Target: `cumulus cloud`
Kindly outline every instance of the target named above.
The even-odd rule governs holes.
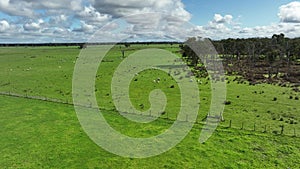
[[[112,1],[110,0],[103,0],[99,1],[95,0],[91,0],[92,3],[99,12],[103,13],[107,13],[112,15],[115,17],[120,17],[148,12],[168,12],[172,11],[168,9],[177,10],[181,13],[185,13],[185,15],[188,15],[188,11],[187,13],[183,8],[183,5],[180,0],[159,0],[161,1],[153,0],[144,1],[142,0],[125,0],[127,1],[119,0]]]
[[[184,4],[180,1],[182,0],[150,0],[146,1],[142,0],[125,0],[127,1],[119,0],[113,0],[115,1],[107,0],[103,0],[99,1],[95,0],[91,1],[94,6],[100,13],[104,13],[109,14],[113,17],[116,18],[123,17],[127,17],[128,19],[132,19],[128,16],[133,15],[137,16],[138,14],[155,13],[162,13],[166,14],[165,16],[169,15],[173,17],[177,17],[179,21],[189,21],[191,18],[191,14],[184,9]],[[147,15],[147,19],[153,20],[156,16]],[[141,18],[138,22],[142,22],[146,19],[145,18]],[[133,18],[135,19],[131,22],[136,22],[138,18]],[[166,20],[169,18],[165,18]]]
[[[293,23],[300,23],[300,3],[299,1],[295,1],[285,5],[282,5],[279,9],[278,17],[279,15],[279,17],[282,22]]]
[[[78,11],[82,9],[82,0],[71,0],[73,1],[65,0],[56,0],[46,1],[26,0],[1,0],[0,3],[0,11],[12,16],[18,16],[31,18],[35,18],[42,17],[40,13],[36,12],[36,10],[65,10]]]
[[[0,11],[14,17],[17,17],[22,37],[37,36],[38,33],[43,36],[51,36],[51,32],[55,36],[60,33],[73,33],[75,39],[79,34],[88,36],[98,30],[107,23],[117,18],[122,17],[126,22],[128,28],[118,33],[126,33],[130,36],[135,37],[145,34],[149,36],[168,34],[172,33],[176,35],[178,29],[183,23],[188,22],[191,18],[191,14],[185,10],[184,4],[179,0],[160,0],[162,1],[152,0],[145,1],[139,0],[129,0],[125,1],[117,0],[113,1],[107,0],[75,0],[71,1],[67,0],[39,1],[29,0],[1,0],[0,5]],[[111,27],[115,29],[120,28],[118,24],[111,24],[104,29]],[[7,31],[3,23],[2,31]],[[119,37],[118,35],[114,35],[112,36]]]
[[[32,2],[34,8],[37,9],[68,9],[74,11],[78,11],[82,9],[83,5],[83,1],[81,0],[60,0],[42,1],[30,0],[26,0],[24,1],[31,2]],[[15,1],[19,1],[21,0],[17,0]]]
[[[10,29],[10,24],[5,20],[1,20],[0,23],[0,33],[3,32],[4,32]]]
[[[234,32],[236,32],[236,30],[240,28],[239,23],[233,20],[233,16],[228,14],[223,16],[220,14],[215,14],[211,21],[209,21],[207,25],[199,26],[198,26],[194,29],[195,33],[199,33],[200,36],[208,37],[213,39],[217,39],[226,38],[230,36],[234,36]]]
[[[0,11],[10,17],[0,20],[0,26],[1,40],[13,39],[17,42],[24,41],[62,41],[84,41],[101,28],[100,35],[104,35],[102,41],[107,40],[111,41],[110,37],[115,40],[121,37],[128,37],[135,38],[141,41],[156,38],[163,40],[166,38],[177,38],[183,41],[185,37],[196,36],[208,37],[213,39],[232,38],[262,37],[271,36],[275,33],[283,33],[289,37],[296,37],[300,35],[300,2],[296,1],[283,5],[279,8],[278,16],[281,22],[269,24],[264,26],[248,27],[243,27],[236,17],[229,14],[222,14],[216,13],[207,24],[196,26],[189,25],[192,15],[186,10],[182,0],[149,0],[145,1],[141,0],[71,0],[57,0],[47,1],[25,0],[0,0]]]
[[[39,31],[42,27],[43,23],[44,25],[44,20],[40,19],[36,22],[32,22],[24,24],[23,27],[25,31]]]
[[[90,6],[86,6],[83,10],[76,15],[76,17],[83,21],[79,28],[74,29],[75,32],[92,32],[92,30],[96,30],[103,26],[105,22],[108,22],[114,20],[122,20],[126,22],[118,25],[123,25],[123,28],[126,27],[120,34],[124,33],[131,37],[137,38],[162,37],[163,35],[167,36],[171,33],[175,31],[177,27],[179,27],[191,19],[191,14],[184,9],[184,4],[179,0],[159,0],[161,1],[153,0],[144,1],[142,0],[129,0],[125,1],[119,0],[112,1],[108,0],[103,0],[99,1],[95,0],[90,0],[91,4]],[[114,36],[119,37],[118,34]],[[177,33],[182,33],[182,31]]]
[[[8,14],[14,16],[25,16],[30,17],[37,16],[31,8],[33,6],[29,3],[25,1],[19,0],[21,1],[11,0],[1,0],[0,3],[0,11]]]
[[[215,14],[214,16],[214,20],[212,22],[220,24],[224,23],[229,24],[230,24],[233,18],[233,16],[231,15],[227,15],[223,16],[219,14]]]
[[[80,28],[76,28],[73,30],[74,32],[89,33],[95,33],[94,30],[95,32],[94,28],[95,30],[95,26],[87,24],[86,22],[82,21],[81,20]]]
[[[77,15],[78,17],[88,23],[98,25],[102,25],[110,20],[111,20],[112,16],[108,14],[102,14],[96,10],[93,6],[90,5],[83,8]]]
[[[274,23],[266,26],[258,26],[251,28],[244,28],[238,33],[241,33],[237,35],[241,36],[248,37],[269,37],[273,35],[273,34],[277,34],[284,33],[286,36],[291,37],[296,37],[300,35],[300,24],[281,23],[277,24],[278,23]]]

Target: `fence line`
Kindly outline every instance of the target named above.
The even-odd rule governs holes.
[[[270,133],[276,135],[280,135],[296,137],[300,137],[300,133],[298,133],[300,130],[297,131],[296,126],[286,125],[282,124],[277,126],[264,124],[264,123],[259,124],[255,122],[249,122],[247,123],[243,122],[235,124],[234,124],[232,120],[229,120],[229,123],[219,125],[225,128],[230,128],[240,130],[257,132],[266,133]],[[246,127],[247,125],[245,124],[248,124],[248,127]],[[251,126],[252,124],[252,128]]]
[[[231,119],[227,120],[230,123],[226,125],[225,122],[221,122],[221,118],[219,117],[213,117],[215,123],[216,122],[220,122],[219,126],[223,128],[240,129],[238,130],[250,131],[266,133],[269,133],[277,135],[289,136],[296,137],[300,137],[300,134],[297,134],[297,131],[295,127],[291,129],[287,130],[286,131],[286,126],[282,125],[279,126],[276,131],[276,127],[269,126],[264,124],[259,126],[263,128],[263,130],[258,130],[258,126],[257,123],[253,122],[253,126],[252,128],[246,127],[247,123],[243,122],[240,123],[240,126],[234,125],[233,121]],[[0,92],[0,95],[5,96],[16,97],[30,99],[49,102],[55,103],[64,104],[72,106],[79,106],[89,108],[96,109],[100,109],[96,106],[93,107],[91,104],[87,105],[80,105],[76,104],[76,105],[71,101],[69,103],[68,99],[63,100],[61,99],[57,99],[41,96],[30,96],[26,94],[24,94],[26,95],[9,92]],[[169,113],[167,112],[165,113],[165,117],[159,116],[162,114],[158,113],[157,115],[155,114],[151,114],[151,113],[147,115],[143,114],[138,114],[127,112],[125,113],[132,114],[142,116],[155,116],[161,118],[159,119],[163,119],[171,121],[177,120],[179,119],[173,119],[169,117]],[[206,120],[213,118],[209,116],[208,115],[205,121],[197,120],[194,123],[202,125],[206,124]],[[186,115],[185,119],[182,119],[178,121],[187,122],[191,122],[193,121],[189,121],[189,117],[190,116]],[[109,110],[109,109],[100,108],[101,110],[112,111],[118,112],[114,109]]]

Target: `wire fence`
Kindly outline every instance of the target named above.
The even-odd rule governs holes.
[[[191,121],[191,120],[187,114],[184,119],[178,119],[170,117],[169,113],[151,113],[147,115],[143,114],[135,114],[128,112],[125,113],[141,116],[150,116],[159,118],[164,120],[173,121],[177,120],[179,121],[200,124],[200,125],[204,125],[207,123],[207,119],[210,120],[210,123],[219,123],[218,125],[222,129],[233,129],[240,130],[257,132],[264,133],[268,133],[276,135],[288,136],[293,137],[300,137],[300,130],[298,126],[294,125],[275,125],[265,124],[261,122],[250,122],[252,121],[244,122],[236,121],[228,119],[225,120],[227,121],[221,121],[221,117],[220,116],[212,117],[208,116],[205,118],[201,120],[197,119],[196,121]],[[32,96],[25,94],[21,94],[9,92],[0,92],[0,95],[5,96],[15,97],[43,101],[74,106],[73,102],[67,99],[63,100],[63,99],[50,98],[45,96]],[[96,106],[92,106],[92,104],[82,105],[75,104],[78,106],[95,109],[100,109]],[[109,109],[99,108],[102,110],[117,112],[118,111],[114,109],[108,110]]]

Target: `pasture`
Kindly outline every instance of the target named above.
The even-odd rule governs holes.
[[[226,80],[227,84],[227,99],[230,103],[225,106],[224,115],[225,122],[221,122],[217,130],[209,140],[203,145],[198,142],[200,131],[209,110],[211,98],[210,80],[206,78],[199,79],[200,107],[197,121],[192,130],[184,140],[174,148],[167,152],[158,156],[147,159],[141,159],[123,158],[107,152],[99,147],[91,141],[81,128],[72,105],[72,76],[75,64],[80,51],[77,47],[9,47],[0,49],[0,92],[20,94],[24,97],[0,96],[1,143],[0,152],[1,156],[0,165],[6,168],[277,168],[299,168],[300,146],[300,121],[299,92],[293,91],[291,87],[281,87],[277,85],[265,84],[252,85],[248,82],[235,76],[228,76]],[[150,106],[148,99],[150,92],[155,89],[161,89],[165,92],[168,102],[165,111],[158,120],[148,124],[140,124],[131,122],[120,116],[115,110],[111,96],[110,85],[114,71],[123,60],[122,49],[126,57],[139,49],[158,48],[167,50],[179,56],[179,45],[132,45],[127,48],[119,44],[109,52],[101,64],[96,76],[95,89],[98,104],[108,122],[117,130],[127,135],[137,137],[149,137],[160,133],[169,127],[176,118],[180,101],[180,92],[175,81],[167,73],[156,70],[143,71],[135,77],[130,86],[130,95],[133,105],[140,110],[147,110]],[[56,103],[26,98],[28,96],[37,96],[59,100],[69,104]],[[161,79],[159,84],[153,80]]]

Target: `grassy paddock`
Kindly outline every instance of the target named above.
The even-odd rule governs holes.
[[[0,96],[1,152],[0,166],[7,168],[105,168],[120,167],[139,168],[144,165],[146,169],[155,167],[174,168],[198,168],[202,166],[206,168],[253,168],[271,168],[275,167],[284,168],[296,168],[299,163],[299,138],[289,137],[295,135],[300,136],[299,93],[294,92],[291,88],[267,84],[251,85],[247,82],[236,82],[234,77],[227,77],[227,100],[232,103],[225,107],[224,116],[225,120],[207,143],[202,145],[198,143],[201,125],[196,125],[184,141],[173,149],[159,156],[143,160],[122,158],[111,154],[96,146],[81,129],[72,106],[13,97]],[[72,101],[72,75],[75,63],[80,50],[76,47],[20,47],[16,48],[0,48],[0,92],[10,92],[23,95],[40,96],[68,101]],[[146,110],[151,106],[148,100],[150,91],[154,89],[162,89],[166,94],[168,102],[163,118],[169,117],[171,121],[161,119],[146,125],[137,124],[120,117],[113,111],[114,105],[111,98],[110,85],[114,71],[123,60],[121,51],[125,50],[125,57],[140,49],[155,48],[165,49],[179,55],[178,45],[131,45],[128,49],[123,46],[115,46],[104,59],[97,73],[96,88],[96,95],[99,106],[104,110],[105,117],[116,129],[130,136],[146,137],[158,134],[168,128],[177,115],[180,101],[180,92],[175,82],[167,73],[159,71],[145,71],[136,76],[137,81],[132,81],[130,88],[130,95],[132,103],[137,109]],[[199,83],[200,99],[200,108],[197,121],[201,123],[209,111],[211,96],[210,80],[202,78]],[[279,136],[282,124],[284,128],[284,136]],[[158,78],[163,79],[159,84],[152,81]],[[231,129],[226,129],[231,120]],[[268,133],[262,133],[265,129]],[[174,88],[169,87],[174,84]]]
[[[0,121],[1,125],[0,132],[0,151],[1,155],[0,166],[4,168],[142,168],[253,168],[298,168],[300,155],[299,150],[299,138],[286,137],[240,130],[220,128],[215,132],[209,141],[202,145],[198,141],[201,125],[195,125],[193,129],[183,141],[171,150],[158,156],[146,159],[138,159],[124,158],[111,154],[100,148],[90,140],[81,128],[72,106],[18,98],[4,96],[0,96]],[[104,111],[105,116],[112,125],[121,132],[128,135],[143,137],[151,136],[158,133],[156,132],[169,127],[165,120],[159,120],[144,128],[133,123],[129,123],[115,113]]]

